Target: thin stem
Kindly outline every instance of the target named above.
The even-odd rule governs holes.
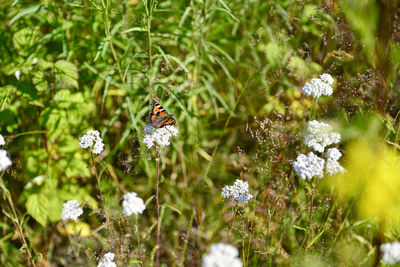
[[[235,203],[232,209],[233,211],[233,215],[230,227],[228,233],[228,241],[230,244],[231,238],[231,232],[233,228],[234,223],[236,216],[237,208],[236,203]]]
[[[7,201],[12,211],[14,217],[12,221],[13,221],[14,226],[23,244],[23,245],[27,259],[26,259],[28,266],[31,266],[36,267],[36,265],[33,258],[26,240],[20,223],[12,200],[11,195],[9,191],[6,187],[2,177],[3,176],[5,171],[3,171],[0,178],[0,186],[3,190],[3,196]]]
[[[303,248],[305,244],[306,246],[308,243],[308,242],[310,235],[312,219],[313,214],[313,210],[314,190],[315,180],[312,180],[311,187],[311,198],[309,210],[309,219],[307,232],[305,238],[304,237],[301,247]],[[316,177],[315,179],[317,179]]]
[[[124,82],[124,78],[120,65],[119,60],[115,51],[112,39],[110,28],[110,23],[108,11],[108,7],[109,5],[108,0],[107,0],[107,4],[103,1],[105,0],[101,0],[103,8],[104,14],[105,34],[106,32],[107,39],[109,42],[113,57],[117,65],[117,68],[122,82]]]
[[[141,264],[142,267],[144,266],[143,263],[143,257],[141,252],[141,248],[140,237],[138,227],[139,229],[138,224],[138,216],[136,213],[135,218],[135,229],[137,238],[138,248],[139,257]]]
[[[147,35],[148,55],[149,65],[148,73],[149,85],[150,105],[153,96],[152,95],[153,83],[152,78],[153,74],[152,53],[152,46],[151,29],[152,15],[156,6],[156,2],[152,0],[143,0],[143,3],[145,7],[146,16],[147,30]],[[149,1],[150,1],[150,6],[148,5]]]
[[[104,212],[106,220],[107,226],[109,227],[109,231],[111,238],[111,243],[112,249],[113,247],[116,253],[117,251],[117,249],[115,244],[115,240],[113,234],[113,228],[108,214],[106,208],[102,191],[100,181],[95,164],[93,153],[91,152],[92,165],[94,170],[95,174],[99,189],[100,197],[100,201],[102,205]]]
[[[158,146],[157,151],[157,170],[156,189],[156,202],[157,218],[157,222],[156,241],[156,263],[155,261],[156,267],[159,267],[160,265],[160,240],[160,231],[161,227],[160,216],[159,197],[159,181],[160,169],[159,165],[160,161],[160,149]]]

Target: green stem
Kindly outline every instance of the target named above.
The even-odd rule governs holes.
[[[160,169],[159,165],[160,161],[160,149],[161,148],[157,147],[157,169],[156,188],[156,197],[155,195],[156,200],[157,220],[156,239],[156,257],[155,261],[156,267],[159,267],[160,265],[160,232],[161,228],[160,215],[159,196],[159,181]]]

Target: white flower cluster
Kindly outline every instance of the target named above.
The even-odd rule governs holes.
[[[8,168],[8,167],[12,165],[12,163],[8,156],[7,151],[5,150],[0,149],[0,171],[3,171]]]
[[[115,255],[114,253],[108,252],[103,257],[99,262],[97,266],[98,267],[115,267],[117,266],[116,263],[113,262]]]
[[[248,183],[243,181],[239,179],[237,179],[232,186],[225,186],[222,190],[222,196],[225,198],[230,198],[236,201],[244,203],[248,203],[248,200],[252,199],[253,197],[248,191]]]
[[[397,241],[393,243],[386,243],[382,245],[380,249],[383,255],[382,260],[386,263],[390,265],[393,265],[399,262],[400,262],[400,242],[397,242]]]
[[[0,133],[0,145],[5,145],[5,141],[4,138]]]
[[[321,75],[320,76],[319,80],[318,78],[311,79],[311,83],[306,83],[303,88],[302,91],[305,95],[310,96],[310,95],[314,97],[314,98],[318,98],[322,95],[325,95],[330,96],[333,92],[333,90],[331,86],[333,84],[334,80],[330,74],[325,73]]]
[[[306,155],[302,154],[299,154],[296,160],[292,162],[292,165],[295,171],[303,180],[307,179],[311,179],[315,176],[322,178],[323,176],[323,170],[325,162],[325,160],[319,157],[312,152],[310,152]]]
[[[340,134],[332,131],[332,127],[328,124],[314,120],[309,122],[307,127],[306,134],[304,137],[304,142],[306,146],[311,147],[315,150],[321,153],[324,151],[325,147],[334,144],[339,143],[341,138]]]
[[[92,148],[92,152],[96,154],[100,154],[104,149],[104,144],[102,138],[100,137],[100,133],[96,130],[89,130],[85,135],[80,138],[80,141],[79,146],[84,149],[89,148],[89,147]]]
[[[70,200],[63,204],[63,209],[61,214],[61,218],[64,220],[66,220],[70,219],[76,221],[77,219],[83,212],[82,207],[81,209],[77,200]]]
[[[345,170],[340,164],[338,161],[342,155],[338,149],[336,148],[331,148],[327,150],[327,159],[325,168],[327,173],[330,175],[334,175],[338,173],[345,172]]]
[[[146,134],[143,140],[143,142],[149,149],[156,144],[160,146],[168,146],[170,145],[169,138],[173,136],[177,136],[178,134],[178,130],[174,126],[168,125],[166,126],[161,128],[157,128],[154,132]]]
[[[133,214],[142,214],[145,209],[146,208],[143,200],[139,197],[137,197],[137,194],[133,192],[129,192],[129,193],[124,194],[123,199],[124,199],[122,203],[123,213],[125,216],[129,216]]]
[[[212,244],[210,248],[210,252],[202,256],[202,267],[242,267],[243,264],[239,257],[239,253],[238,249],[231,245],[222,243],[218,243],[216,244]]]

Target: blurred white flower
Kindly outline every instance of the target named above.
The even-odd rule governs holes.
[[[202,256],[202,262],[201,260],[202,267],[242,267],[243,264],[239,257],[239,253],[238,249],[231,245],[222,243],[218,243],[211,245],[209,253]]]
[[[32,62],[32,65],[36,64],[38,62],[38,58],[35,57]]]
[[[304,95],[310,96],[310,95],[315,98],[319,98],[322,94],[328,96],[332,94],[333,90],[331,86],[323,80],[322,79],[314,78],[315,79],[311,79],[311,83],[306,83],[303,87],[302,91]],[[326,79],[325,75],[323,79]]]
[[[323,176],[323,167],[324,169],[325,160],[319,157],[312,152],[310,152],[306,155],[302,154],[299,154],[295,161],[292,162],[292,165],[295,171],[303,180],[307,179],[311,179],[315,176],[322,178]]]
[[[304,137],[304,142],[306,146],[311,147],[315,150],[322,153],[324,151],[325,147],[332,144],[339,143],[341,137],[339,133],[332,132],[332,127],[328,124],[320,122],[314,120],[309,122],[308,123],[306,134]]]
[[[12,163],[8,156],[7,151],[5,150],[1,150],[0,148],[0,171],[2,171],[6,169],[10,166],[12,165]]]
[[[123,213],[125,216],[129,216],[133,214],[142,214],[146,207],[145,206],[143,199],[139,197],[137,197],[137,194],[133,192],[129,192],[129,193],[124,194],[123,199],[124,199],[122,203]]]
[[[38,184],[39,185],[44,181],[45,177],[46,176],[41,175],[39,176],[38,176],[32,179],[25,187],[26,188],[31,188],[34,184]]]
[[[4,138],[0,133],[0,145],[5,145],[5,141]]]
[[[222,193],[221,193],[224,198],[230,198],[236,201],[244,203],[248,203],[248,200],[252,199],[253,197],[248,191],[248,183],[239,179],[237,179],[232,186],[226,186],[222,189]]]
[[[345,172],[345,170],[340,164],[337,160],[335,160],[328,158],[326,162],[326,167],[325,165],[326,172],[330,175],[336,175],[334,174]]]
[[[104,149],[104,144],[102,138],[100,137],[100,133],[96,130],[89,130],[85,135],[80,138],[80,141],[79,146],[84,149],[91,147],[92,148],[92,152],[96,154],[100,154]]]
[[[324,82],[330,85],[332,85],[334,81],[333,77],[329,74],[325,73],[321,75],[320,74],[320,79]]]
[[[339,160],[342,155],[340,151],[336,148],[332,148],[328,149],[326,153],[327,153],[327,157],[328,159],[337,160],[335,161]]]
[[[83,212],[82,207],[81,209],[77,200],[70,200],[63,204],[63,209],[61,214],[61,218],[64,220],[66,220],[70,219],[76,221],[77,219]]]
[[[18,70],[15,72],[15,76],[17,80],[20,80],[21,73],[20,70]]]
[[[108,252],[103,257],[99,262],[97,266],[98,267],[116,267],[117,265],[113,262],[115,255],[114,253]]]
[[[152,133],[148,133],[148,128],[147,131],[145,126],[145,129],[146,133],[147,133],[143,139],[143,142],[149,149],[156,144],[160,146],[168,146],[170,145],[169,138],[173,136],[177,136],[178,134],[178,130],[174,126],[168,125],[167,126],[160,128],[156,128]]]
[[[399,262],[400,260],[400,243],[396,241],[397,242],[391,243],[386,243],[382,245],[380,249],[383,255],[382,258],[382,260],[386,263],[390,265],[393,265]]]

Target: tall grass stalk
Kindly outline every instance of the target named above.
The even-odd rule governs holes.
[[[139,259],[140,259],[141,265],[143,267],[144,261],[141,251],[141,246],[139,230],[138,217],[137,213],[135,216],[135,229],[137,240]]]
[[[21,241],[23,245],[22,248],[24,249],[26,258],[26,262],[28,266],[31,266],[36,267],[36,265],[33,257],[30,251],[27,241],[26,241],[22,227],[17,215],[17,214],[11,195],[10,191],[7,188],[3,180],[3,176],[5,172],[4,170],[1,174],[0,179],[0,188],[1,188],[3,192],[3,196],[4,200],[6,200],[12,212],[12,215],[8,214],[14,225],[15,230],[16,230]],[[4,209],[2,212],[5,213]]]
[[[117,250],[118,252],[117,248],[113,232],[114,230],[114,228],[111,222],[110,218],[106,209],[106,207],[103,194],[102,191],[99,177],[97,171],[93,154],[91,151],[90,155],[91,153],[92,166],[95,173],[96,178],[99,189],[100,197],[100,201],[102,205],[102,209],[103,208],[106,221],[109,231],[111,239],[111,245],[112,249],[114,249],[116,255],[118,255]]]
[[[160,215],[159,196],[159,184],[160,168],[159,163],[160,165],[160,147],[157,147],[157,160],[156,158],[157,164],[157,168],[156,187],[156,197],[155,195],[156,201],[156,209],[157,219],[156,238],[156,254],[155,261],[156,267],[160,267],[160,234],[161,226]]]

